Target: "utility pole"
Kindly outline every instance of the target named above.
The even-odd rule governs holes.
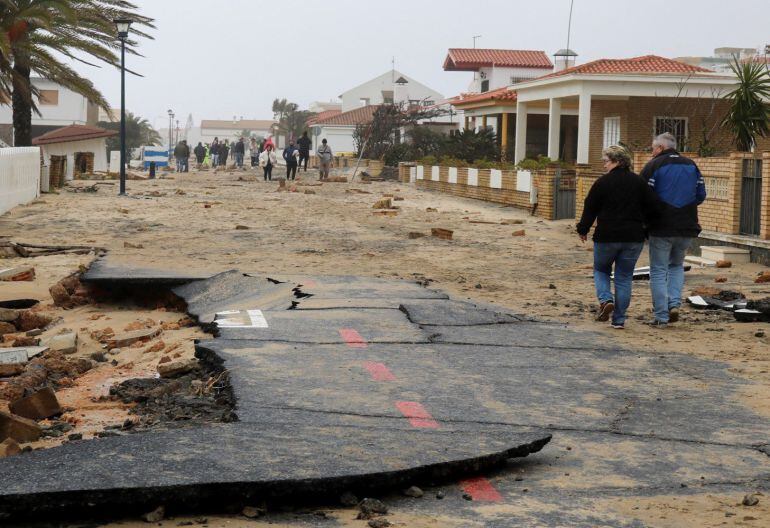
[[[476,35],[472,37],[473,41],[473,48],[476,49],[476,43],[477,39],[481,38],[483,36],[481,35]]]

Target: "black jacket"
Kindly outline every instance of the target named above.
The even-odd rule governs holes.
[[[666,237],[697,237],[701,230],[698,219],[698,207],[706,198],[705,182],[696,164],[673,149],[669,149],[660,153],[646,164],[642,171],[641,175],[659,198],[660,204],[660,214],[650,223],[649,232],[651,236]]]
[[[239,141],[240,142],[236,142],[234,147],[233,148],[233,153],[236,154],[244,154],[245,152],[245,145],[244,143]]]
[[[640,176],[625,168],[617,167],[601,177],[594,183],[585,200],[585,205],[581,220],[577,225],[577,232],[582,235],[587,235],[596,220],[597,224],[593,237],[594,242],[643,242],[646,237],[646,224],[658,211],[657,200],[652,190]]]
[[[308,137],[302,136],[297,140],[297,144],[300,154],[309,154],[312,142]]]
[[[195,147],[194,152],[197,158],[204,158],[206,153],[206,148],[201,145],[199,145]]]

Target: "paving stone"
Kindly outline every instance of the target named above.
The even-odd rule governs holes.
[[[9,410],[16,415],[33,420],[40,420],[53,417],[62,413],[62,409],[60,406],[54,391],[50,387],[46,387],[27,397],[11,402],[9,406]]]
[[[5,308],[0,308],[0,322],[6,322],[11,323],[17,320],[19,316],[20,312],[18,310]]]
[[[78,336],[76,332],[67,332],[67,333],[56,335],[49,338],[45,343],[51,350],[61,352],[67,354],[74,353],[77,351],[78,343]]]
[[[10,438],[22,443],[35,441],[40,438],[42,431],[40,427],[33,421],[22,417],[0,411],[0,441]]]
[[[173,361],[161,362],[157,368],[159,375],[163,378],[170,378],[185,374],[198,368],[198,362],[194,359],[180,359],[182,358]]]

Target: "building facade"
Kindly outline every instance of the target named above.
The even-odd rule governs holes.
[[[384,104],[401,104],[427,106],[432,106],[444,100],[444,96],[438,92],[402,73],[396,70],[392,70],[353,88],[344,92],[339,96],[342,102],[341,111],[345,113],[366,106],[376,106]]]
[[[36,102],[41,114],[32,113],[32,125],[31,129],[33,139],[53,130],[70,125],[87,125],[92,126],[97,123],[99,115],[98,107],[79,94],[53,82],[42,78],[34,77],[31,82],[40,91],[40,95]],[[13,112],[9,101],[0,101],[0,139],[9,145],[13,145]]]

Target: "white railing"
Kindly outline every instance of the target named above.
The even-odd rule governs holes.
[[[18,205],[27,203],[40,195],[40,185],[41,163],[39,147],[20,147],[16,148],[6,148],[0,149],[0,215]]]

